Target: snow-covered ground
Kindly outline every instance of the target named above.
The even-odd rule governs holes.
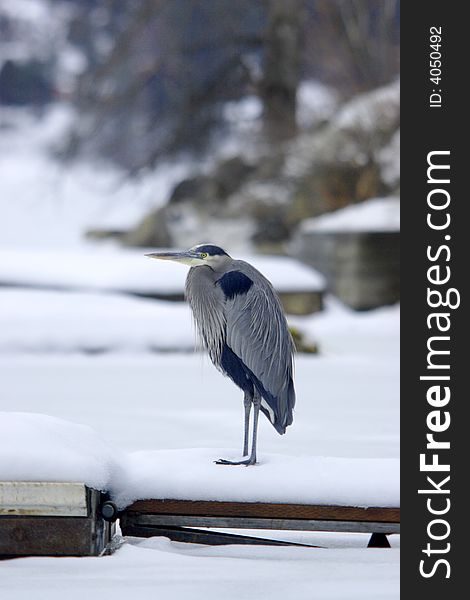
[[[164,538],[152,538],[145,540],[133,538],[112,557],[100,558],[65,558],[61,559],[31,558],[4,562],[0,566],[0,590],[5,600],[61,600],[65,597],[71,600],[83,598],[105,600],[135,598],[163,598],[167,600],[203,600],[223,598],[227,600],[253,600],[266,597],[273,599],[294,597],[300,600],[325,599],[332,600],[396,600],[398,596],[398,550],[343,548],[323,550],[296,548],[232,546],[226,547],[208,547],[171,542]]]
[[[227,379],[217,372],[203,353],[155,354],[128,352],[100,354],[32,354],[5,352],[0,354],[0,410],[43,413],[93,427],[101,437],[122,450],[135,451],[174,448],[232,448],[237,452],[241,444],[243,411],[240,391]],[[260,452],[279,454],[340,457],[398,458],[398,310],[394,308],[358,315],[333,306],[326,313],[302,319],[304,326],[315,333],[321,351],[320,355],[298,355],[296,361],[297,400],[294,426],[281,438],[264,418],[261,422]],[[148,318],[147,329],[153,329],[152,318]],[[188,324],[188,338],[193,335]]]
[[[214,548],[180,544],[156,537],[146,541],[131,539],[114,556],[101,559],[23,559],[0,563],[0,589],[5,599],[83,597],[127,598],[130,593],[175,598],[258,598],[260,594],[282,599],[293,594],[299,598],[375,599],[398,598],[398,537],[392,536],[392,550],[366,549],[366,534],[315,534],[283,532],[280,538],[325,546],[329,549],[224,547]],[[108,456],[108,446],[114,446],[113,461],[124,451],[137,452],[129,456],[142,468],[138,452],[142,452],[148,464],[152,451],[185,448],[186,456],[193,454],[198,465],[219,457],[221,451],[239,453],[242,433],[242,404],[240,392],[199,354],[108,354],[99,356],[7,354],[0,355],[0,410],[43,413],[94,427],[104,445],[103,456]],[[281,438],[264,418],[260,427],[260,461],[269,464],[272,454],[295,457],[334,457],[353,459],[389,459],[398,457],[398,309],[387,309],[357,316],[334,305],[326,314],[310,318],[326,351],[317,357],[298,356],[296,378],[298,399],[294,425]],[[40,459],[41,453],[32,435],[24,435],[25,446]],[[234,477],[260,472],[264,464],[253,468],[235,467]],[[371,471],[369,486],[373,489],[376,472]],[[312,470],[305,470],[305,480],[312,476]],[[231,467],[222,474],[229,479]]]
[[[14,288],[0,288],[0,353],[25,352],[95,352],[116,351],[190,351],[194,348],[195,340],[188,307],[182,303],[149,300],[116,294],[100,293],[46,291]]]
[[[98,356],[6,353],[0,355],[0,410],[43,413],[93,427],[103,445],[102,457],[116,461],[125,451],[136,466],[129,471],[139,483],[154,484],[148,470],[142,482],[142,471],[153,457],[171,457],[170,448],[176,453],[173,465],[182,465],[182,457],[193,457],[197,465],[216,468],[210,461],[224,452],[239,453],[242,434],[242,396],[231,382],[223,378],[201,354],[180,354],[112,353]],[[144,541],[131,538],[114,556],[100,559],[23,559],[0,563],[0,588],[3,598],[62,598],[66,592],[71,598],[88,597],[127,598],[130,593],[162,596],[166,598],[258,598],[260,594],[280,599],[293,594],[299,598],[375,599],[398,598],[398,537],[392,536],[392,550],[366,549],[368,535],[283,532],[279,538],[325,546],[329,549],[223,547],[219,548],[184,545],[157,538]],[[333,478],[335,465],[349,465],[349,485],[354,477],[351,465],[398,458],[398,308],[391,308],[358,315],[331,302],[326,313],[300,320],[314,330],[322,350],[320,356],[298,356],[296,369],[297,403],[294,425],[281,438],[264,418],[260,425],[260,464],[251,471],[241,466],[221,472],[224,479],[258,473],[277,456],[284,461],[291,459],[299,466],[305,460],[303,478],[312,478],[312,461],[327,468],[329,460],[333,466],[330,483],[342,484]],[[23,436],[26,451],[44,466],[36,437],[26,431]],[[369,489],[383,485],[384,477],[370,470]],[[323,469],[318,483],[324,486],[329,471]],[[91,458],[82,455],[82,463],[71,463],[75,469]],[[68,431],[64,427],[62,443],[67,443]],[[69,457],[75,454],[70,440]],[[29,460],[22,467],[32,468]]]

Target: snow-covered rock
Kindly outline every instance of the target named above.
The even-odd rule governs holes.
[[[300,230],[303,232],[374,232],[399,231],[400,227],[400,200],[396,197],[387,197],[385,198],[375,198],[331,212],[316,218],[306,220],[301,223]]]
[[[326,125],[318,131],[306,132],[298,136],[287,153],[280,179],[290,179],[296,182],[290,210],[291,217],[295,222],[381,195],[387,195],[396,191],[399,185],[399,158],[397,151],[399,146],[400,100],[400,85],[398,80],[385,86],[354,98],[341,107]]]

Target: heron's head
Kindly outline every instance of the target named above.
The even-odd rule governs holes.
[[[165,260],[170,260],[188,265],[192,267],[203,266],[208,266],[215,269],[231,258],[223,249],[218,246],[211,244],[201,244],[181,252],[159,252],[147,254],[147,257]]]

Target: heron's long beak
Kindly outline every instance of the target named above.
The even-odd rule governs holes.
[[[162,252],[150,253],[145,255],[146,257],[158,259],[163,260],[170,260],[178,262],[187,263],[197,258],[192,251],[184,251],[182,252]]]

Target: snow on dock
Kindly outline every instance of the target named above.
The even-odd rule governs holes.
[[[252,468],[240,467],[224,467],[214,464],[214,459],[236,456],[234,449],[177,449],[124,453],[104,442],[91,428],[48,416],[24,413],[2,413],[0,421],[0,481],[79,481],[97,489],[110,491],[120,510],[138,499],[159,498],[202,500],[346,505],[355,506],[399,506],[399,476],[398,459],[389,459],[294,456],[260,453],[260,464]]]

